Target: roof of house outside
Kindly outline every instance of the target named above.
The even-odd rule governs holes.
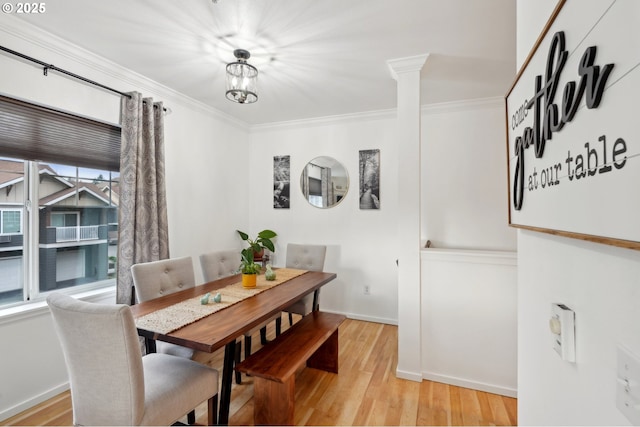
[[[61,184],[64,188],[49,194],[43,195],[39,200],[39,206],[51,206],[61,202],[73,196],[76,192],[89,194],[106,205],[111,205],[118,206],[119,200],[118,194],[119,184],[117,181],[112,181],[111,190],[111,197],[109,197],[109,182],[93,182],[85,180],[77,180],[58,176],[56,171],[50,165],[43,163],[39,163],[39,173],[42,175],[49,175]],[[0,188],[2,188],[22,182],[24,179],[24,163],[19,161],[0,159]]]

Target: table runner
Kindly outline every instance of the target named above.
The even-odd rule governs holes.
[[[256,288],[243,288],[241,281],[210,292],[209,304],[204,305],[199,301],[204,294],[156,311],[140,317],[135,320],[137,327],[163,334],[167,334],[241,301],[301,275],[308,271],[288,268],[281,268],[276,270],[276,280],[267,282],[264,275],[258,275]],[[213,302],[213,297],[218,291],[221,295],[222,299],[220,303]]]

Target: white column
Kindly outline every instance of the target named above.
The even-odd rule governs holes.
[[[416,381],[422,381],[421,356],[421,332],[420,239],[420,72],[429,54],[387,61],[392,76],[397,82],[397,112],[398,180],[398,252],[398,364],[395,372],[398,377]]]

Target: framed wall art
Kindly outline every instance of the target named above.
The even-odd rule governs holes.
[[[380,149],[371,149],[369,150],[363,150],[359,151],[359,203],[360,209],[380,209]]]
[[[506,115],[508,162],[509,220],[511,226],[640,250],[640,190],[640,128],[637,124],[639,111],[637,99],[640,91],[640,50],[638,44],[640,29],[636,21],[640,10],[638,2],[626,1],[588,2],[568,0],[560,1],[506,97]]]
[[[277,209],[290,209],[290,158],[289,154],[284,156],[274,156],[273,161],[273,199],[274,197],[273,207]]]

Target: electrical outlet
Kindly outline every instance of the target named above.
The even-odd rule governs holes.
[[[363,289],[364,296],[365,295],[370,295],[370,287],[369,285],[365,285]]]

